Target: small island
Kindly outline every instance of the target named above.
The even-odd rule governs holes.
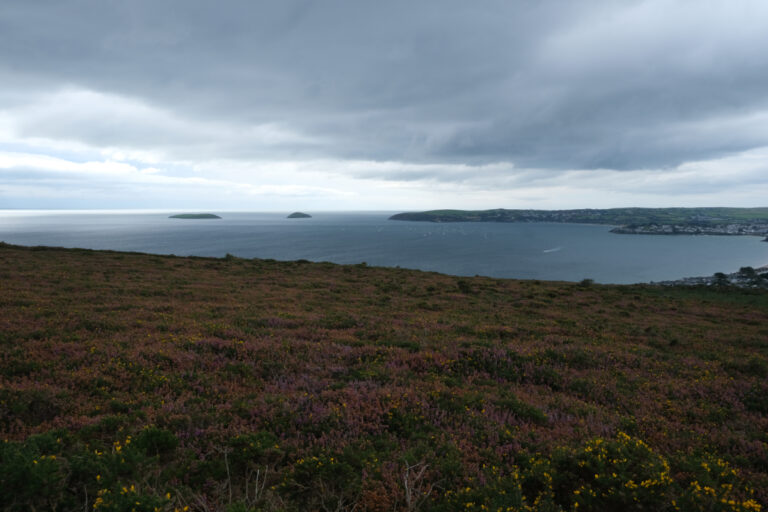
[[[287,216],[287,218],[291,219],[300,218],[311,218],[311,215],[301,212],[294,212]]]
[[[208,213],[189,213],[187,214],[178,214],[169,216],[169,218],[184,219],[221,219],[221,217],[217,215]]]

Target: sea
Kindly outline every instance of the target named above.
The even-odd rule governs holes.
[[[610,233],[611,226],[601,225],[546,223],[436,223],[387,220],[394,212],[309,212],[312,218],[288,219],[287,213],[216,212],[222,219],[172,219],[168,215],[188,212],[0,210],[0,242],[28,246],[38,245],[141,252],[145,253],[223,257],[229,254],[243,258],[324,261],[342,264],[365,263],[372,266],[398,267],[463,276],[477,275],[504,278],[568,281],[591,279],[596,282],[621,284],[659,281],[734,272],[745,266],[760,267],[768,264],[768,243],[752,236],[626,235]]]

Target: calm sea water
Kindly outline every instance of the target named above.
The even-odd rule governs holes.
[[[336,213],[317,213],[310,219],[286,219],[286,214],[266,213],[221,213],[221,220],[185,220],[168,218],[169,213],[0,211],[0,240],[18,245],[41,245],[136,251],[149,253],[222,257],[228,253],[245,258],[301,259],[410,268],[459,275],[480,275],[509,278],[577,281],[588,277],[602,283],[630,283],[665,280],[735,271],[744,266],[759,267],[768,264],[768,244],[755,237],[625,235],[611,234],[609,226],[543,223],[529,224],[463,223],[442,224],[386,220],[394,212]]]

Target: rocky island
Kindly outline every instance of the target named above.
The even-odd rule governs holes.
[[[193,214],[178,214],[169,216],[169,218],[184,219],[221,219],[221,217],[217,215],[208,213],[195,213]]]
[[[311,215],[301,212],[294,212],[287,216],[287,218],[291,219],[298,218],[311,218]]]
[[[763,236],[768,235],[768,208],[616,208],[612,209],[534,210],[495,209],[474,211],[460,210],[439,210],[401,213],[391,216],[390,220],[442,222],[546,222],[603,224],[616,226],[610,232],[624,234],[655,234],[752,235]]]

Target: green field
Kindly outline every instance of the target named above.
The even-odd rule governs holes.
[[[768,504],[768,293],[757,290],[603,285],[456,277],[408,270],[269,260],[190,258],[69,249],[25,248],[0,244],[0,503],[3,510],[217,511],[568,510],[758,510]]]

